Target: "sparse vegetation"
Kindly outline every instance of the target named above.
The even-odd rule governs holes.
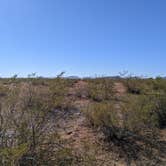
[[[134,162],[137,165],[165,165],[166,143],[166,138],[161,135],[162,131],[165,131],[166,121],[166,80],[161,78],[153,79],[142,79],[137,77],[112,79],[108,78],[103,78],[89,79],[83,80],[62,78],[63,73],[53,79],[47,79],[38,77],[34,74],[26,78],[22,79],[15,76],[10,79],[0,79],[0,165],[5,166],[26,165],[24,166],[35,165],[47,165],[72,166],[109,165],[115,163],[121,162],[125,165],[130,165]],[[119,154],[123,160],[118,161],[114,161],[112,157],[113,153]],[[115,85],[118,82],[124,90],[122,95]],[[84,135],[83,139],[78,135],[91,130],[90,136]],[[68,131],[69,126],[64,125],[66,124],[71,125],[71,123],[79,126],[73,128]],[[72,139],[77,142],[79,138],[79,144],[73,146]],[[90,141],[94,135],[95,142]],[[100,138],[100,144],[96,142]],[[62,134],[67,130],[65,135]],[[62,126],[66,127],[62,130]]]

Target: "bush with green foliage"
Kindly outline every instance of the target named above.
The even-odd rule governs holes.
[[[72,80],[65,79],[65,78],[58,77],[50,81],[49,87],[51,92],[53,104],[55,109],[57,108],[60,109],[67,109],[71,107],[72,107],[70,101],[68,100],[67,99],[68,92],[70,87],[71,87],[73,83]]]
[[[154,96],[140,95],[136,96],[132,95],[128,95],[127,98],[125,95],[125,102],[121,104],[121,112],[123,116],[124,120],[123,118],[124,129],[125,128],[134,132],[136,132],[138,133],[144,130],[145,129],[152,129],[159,126],[158,125],[157,115],[155,111],[155,98]]]
[[[114,108],[115,106],[108,102],[102,102],[100,103],[96,103],[90,104],[86,110],[83,110],[86,115],[87,118],[90,124],[95,127],[105,126],[109,126],[112,127],[116,125],[117,123],[117,118],[116,109]]]
[[[105,78],[94,78],[96,79],[92,79],[88,81],[89,85],[88,90],[89,93],[89,97],[93,99],[94,101],[98,101],[101,102],[99,101],[109,100],[113,98],[114,96],[114,84],[113,80]]]
[[[131,77],[123,79],[123,82],[126,87],[127,87],[128,93],[135,94],[140,95],[138,94],[143,94],[152,93],[153,91],[153,79],[144,79],[137,77]]]
[[[157,115],[158,123],[159,127],[162,128],[166,127],[166,94],[161,94],[163,95],[158,95],[156,96],[155,105],[155,111]]]
[[[156,110],[156,98],[150,96],[142,95],[136,96],[138,95],[128,95],[130,96],[125,96],[123,102],[106,102],[94,103],[92,104],[85,110],[84,111],[87,117],[87,118],[92,126],[99,127],[102,129],[104,127],[111,131],[109,133],[111,137],[113,137],[122,138],[126,136],[126,133],[131,132],[137,134],[141,134],[146,135],[147,131],[152,133],[156,130],[159,125],[158,115],[155,110]]]

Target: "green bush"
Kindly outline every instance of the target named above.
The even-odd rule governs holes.
[[[95,78],[97,79],[93,79],[88,81],[89,85],[88,87],[89,97],[93,99],[95,101],[100,101],[109,100],[113,98],[114,96],[114,84],[113,80],[104,78]]]
[[[137,77],[131,77],[123,79],[123,82],[126,87],[127,87],[128,93],[135,94],[140,95],[138,94],[143,94],[152,93],[153,91],[153,79],[144,79]]]
[[[158,125],[157,115],[155,111],[155,98],[154,96],[140,95],[138,96],[130,95],[127,97],[125,97],[125,101],[121,106],[124,124],[124,128],[125,128],[131,131],[138,132],[138,133],[147,129],[153,129],[157,127]]]
[[[127,132],[138,134],[146,135],[146,133],[153,133],[154,130],[156,130],[159,124],[158,121],[158,117],[156,112],[155,111],[156,107],[155,103],[155,99],[152,95],[152,97],[144,95],[128,95],[130,96],[125,96],[123,100],[125,102],[103,102],[90,104],[90,105],[87,110],[83,111],[86,113],[87,118],[92,126],[97,127],[98,127],[109,130],[110,131],[106,133],[112,137],[122,138],[125,137]]]
[[[158,123],[160,128],[162,128],[166,127],[166,94],[162,94],[164,95],[160,95],[156,97],[156,102],[155,100],[156,106],[155,111],[157,115],[158,119]]]
[[[50,82],[49,86],[50,90],[50,91],[52,95],[53,104],[55,108],[64,109],[62,108],[67,108],[68,106],[67,102],[66,104],[66,99],[69,88],[72,85],[67,81],[69,80],[59,77],[58,77],[54,79]]]
[[[112,103],[104,102],[100,102],[102,103],[94,103],[90,105],[89,106],[86,110],[84,110],[85,113],[90,124],[96,127],[104,126],[108,126],[112,127],[116,125],[117,121],[116,113],[115,110],[114,105],[110,104]]]
[[[153,87],[155,91],[159,91],[160,93],[164,93],[162,92],[166,93],[166,79],[160,78],[162,77],[157,77],[153,82]]]

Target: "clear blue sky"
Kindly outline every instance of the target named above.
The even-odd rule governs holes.
[[[127,70],[138,75],[147,75],[151,76],[160,75],[166,75],[166,0],[0,0],[0,76],[10,76],[17,73],[21,76],[25,76],[29,73],[35,72],[39,75],[48,76],[54,76],[61,71],[66,71],[68,75],[90,76],[99,75],[116,75],[120,71]]]

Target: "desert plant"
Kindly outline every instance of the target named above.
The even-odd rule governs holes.
[[[125,128],[132,131],[137,132],[143,131],[143,129],[152,129],[158,126],[157,116],[155,112],[155,97],[153,96],[141,95],[137,96],[131,95],[127,95],[129,96],[125,96],[125,102],[121,104],[121,107],[122,111],[121,111],[123,118],[123,122],[124,128]]]
[[[51,97],[49,90],[44,88],[39,90],[36,86],[35,88],[32,83],[23,83],[20,88],[12,89],[7,98],[1,107],[1,143],[0,141],[1,149],[1,157],[4,158],[4,155],[8,155],[7,152],[17,151],[17,149],[21,151],[17,153],[21,156],[13,157],[17,154],[13,153],[9,153],[11,158],[13,163],[21,159],[21,157],[27,153],[33,158],[35,159],[38,151],[38,147],[46,141],[49,136],[51,125],[49,122],[49,113],[52,109],[51,102],[52,102]],[[21,149],[20,145],[26,145],[26,152]],[[47,132],[47,137],[46,135]]]
[[[158,117],[155,111],[156,108],[154,96],[148,96],[144,95],[136,96],[134,95],[124,96],[123,102],[103,102],[91,104],[85,112],[89,121],[93,126],[100,127],[105,130],[108,136],[110,133],[110,137],[118,138],[122,139],[127,136],[125,135],[129,133],[141,134],[146,135],[146,133],[153,133],[158,126]]]
[[[89,83],[89,89],[88,87],[89,97],[91,98],[95,101],[100,101],[109,100],[113,98],[115,92],[114,91],[114,84],[113,80],[104,78],[96,78],[88,81]]]
[[[49,85],[50,90],[52,97],[53,104],[55,109],[57,108],[60,109],[66,109],[70,108],[70,103],[67,99],[66,101],[67,98],[66,98],[68,94],[69,89],[73,83],[73,80],[66,79],[62,77],[62,73],[52,80],[51,81]]]
[[[166,125],[166,94],[164,93],[165,94],[161,94],[156,96],[155,105],[155,111],[157,115],[158,124],[160,128],[164,128]]]
[[[100,126],[105,125],[110,126],[114,126],[116,123],[116,118],[115,109],[113,105],[107,102],[103,102],[101,103],[94,103],[90,105],[89,106],[86,111],[87,112],[85,112],[89,121],[92,125],[97,127]]]
[[[155,91],[159,91],[160,93],[164,93],[162,92],[166,93],[166,80],[160,77],[157,77],[153,82],[153,87]]]

